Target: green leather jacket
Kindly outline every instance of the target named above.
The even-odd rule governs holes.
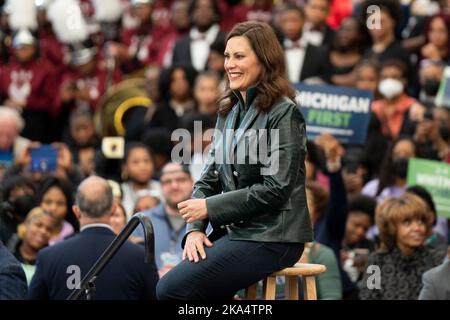
[[[214,229],[208,236],[213,241],[227,232],[231,240],[245,240],[267,242],[292,242],[303,243],[312,241],[313,237],[312,227],[306,201],[305,186],[305,175],[306,133],[304,119],[296,104],[289,98],[283,97],[276,102],[269,112],[260,111],[256,106],[258,98],[253,101],[236,131],[231,131],[235,128],[238,115],[239,103],[234,106],[226,116],[219,116],[208,161],[203,170],[200,178],[194,185],[192,198],[205,198],[209,219],[188,224],[186,234],[196,230],[205,232],[209,221]],[[257,159],[256,163],[249,161],[249,153],[245,155],[245,164],[237,164],[237,158],[244,156],[240,148],[247,138],[251,145],[266,148],[270,151],[271,163],[273,171],[270,175],[262,174],[261,169],[270,167],[263,158]],[[266,129],[268,133],[277,128],[278,142],[270,133],[266,140],[255,138],[260,136],[254,133],[261,129]]]

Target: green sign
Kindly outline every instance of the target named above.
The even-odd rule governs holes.
[[[420,159],[409,159],[407,181],[408,186],[415,185],[419,185],[427,189],[431,194],[435,203],[438,215],[443,217],[450,218],[450,165],[442,162]]]

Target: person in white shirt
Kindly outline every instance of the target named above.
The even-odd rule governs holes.
[[[314,45],[319,46],[324,45],[331,46],[334,36],[334,32],[326,23],[326,19],[328,16],[330,10],[331,0],[307,0],[305,7],[306,20],[304,28],[304,35],[308,42]]]
[[[144,144],[138,143],[134,143],[127,146],[124,162],[123,173],[125,179],[126,176],[126,181],[121,184],[122,194],[122,204],[126,211],[128,219],[131,218],[138,196],[138,192],[141,190],[149,190],[155,192],[156,195],[161,195],[161,189],[158,181],[152,179],[154,168],[150,151]]]
[[[303,29],[305,18],[302,8],[295,5],[288,5],[282,10],[280,18],[281,24],[281,31],[284,37],[283,43],[283,47],[286,59],[288,75],[290,82],[294,83],[308,79],[314,78],[318,78],[323,82],[328,82],[327,72],[328,58],[326,54],[326,50],[322,47],[318,47],[313,45],[308,42],[304,35]]]
[[[220,19],[220,10],[217,1],[213,0],[196,0],[191,2],[189,9],[190,18],[193,24],[189,32],[189,34],[177,41],[173,53],[172,64],[188,64],[193,66],[198,71],[202,71],[206,69],[211,44],[218,40],[224,41],[225,34],[220,31],[219,21]]]

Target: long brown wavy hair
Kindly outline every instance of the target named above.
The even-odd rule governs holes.
[[[273,30],[267,23],[255,22],[251,21],[237,24],[230,32],[227,36],[225,43],[230,39],[237,36],[243,36],[248,39],[251,47],[262,66],[262,71],[256,91],[258,102],[258,108],[264,111],[268,111],[278,98],[285,96],[294,99],[295,95],[295,91],[287,78],[285,59],[283,50]],[[223,95],[219,101],[219,113],[225,116],[238,101],[238,99],[229,87],[228,77],[227,80],[227,88]]]

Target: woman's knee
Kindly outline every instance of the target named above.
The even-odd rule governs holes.
[[[177,269],[173,269],[164,275],[158,282],[156,289],[156,295],[158,300],[179,300],[192,299],[191,295],[193,290],[192,286],[188,285],[187,279],[184,273]]]
[[[159,280],[157,284],[156,291],[157,300],[169,300],[174,299],[171,293],[171,288],[175,287],[169,283],[168,279],[167,275],[166,275]]]

